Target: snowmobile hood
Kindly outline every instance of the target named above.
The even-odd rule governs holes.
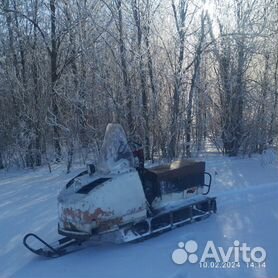
[[[58,202],[64,202],[64,201],[69,199],[70,198],[72,202],[74,202],[78,201],[83,198],[87,195],[96,190],[99,186],[103,186],[103,185],[111,180],[111,176],[102,176],[96,175],[92,177],[88,175],[86,175],[79,177],[75,178],[71,181],[70,182],[70,186],[66,185],[64,189],[59,193],[58,198]]]

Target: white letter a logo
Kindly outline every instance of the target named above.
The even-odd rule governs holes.
[[[213,242],[214,241],[208,241],[205,247],[205,249],[203,253],[200,261],[203,262],[204,262],[208,259],[214,259],[216,263],[217,262],[221,262],[220,261],[217,251]]]

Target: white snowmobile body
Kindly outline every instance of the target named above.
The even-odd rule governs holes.
[[[140,179],[135,169],[128,172],[115,175],[108,175],[102,176],[98,175],[76,178],[72,187],[63,190],[59,196],[59,203],[58,207],[59,219],[59,226],[60,232],[66,235],[73,233],[77,235],[85,233],[89,235],[96,232],[111,231],[124,224],[142,220],[146,217],[146,203],[144,193]]]
[[[107,233],[131,226],[146,220],[149,216],[159,214],[164,209],[186,204],[185,201],[193,203],[200,203],[204,202],[212,206],[203,194],[205,185],[204,176],[205,166],[204,162],[182,161],[149,169],[136,170],[133,154],[128,144],[123,128],[118,124],[109,124],[107,127],[99,160],[94,173],[84,172],[69,182],[61,192],[58,197],[58,204],[59,224],[58,230],[60,234],[74,238],[89,238],[100,234]],[[204,209],[208,211],[213,210],[213,207]],[[192,204],[190,208],[192,212]]]
[[[84,174],[70,181],[61,192],[58,197],[59,233],[66,235],[79,236],[111,231],[122,225],[146,218],[146,203],[143,188],[137,171],[134,166],[134,159],[133,154],[128,145],[126,137],[122,127],[118,124],[109,124],[107,127],[104,141],[95,173],[90,174],[85,172]]]

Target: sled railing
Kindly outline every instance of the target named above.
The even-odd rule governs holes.
[[[209,181],[208,184],[205,184],[202,186],[207,187],[207,191],[203,193],[203,195],[207,195],[210,191],[211,184],[212,180],[212,177],[210,173],[206,172],[203,173],[209,177]]]
[[[43,255],[49,257],[56,257],[61,256],[61,252],[60,252],[50,245],[45,241],[35,234],[31,233],[28,234],[24,236],[23,241],[24,246],[32,252],[38,255]],[[31,238],[34,238],[41,242],[45,247],[49,249],[50,250],[46,250],[42,248],[36,249],[35,249],[28,244],[27,241],[27,240]]]

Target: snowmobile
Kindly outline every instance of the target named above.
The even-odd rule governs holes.
[[[87,169],[69,181],[58,195],[58,233],[64,237],[53,244],[49,244],[35,234],[27,234],[22,241],[26,247],[35,254],[50,257],[58,257],[81,248],[88,242],[101,242],[105,241],[120,242],[132,242],[142,240],[191,222],[200,220],[216,212],[216,198],[207,196],[210,190],[212,176],[205,171],[205,162],[190,160],[180,160],[150,168],[144,168],[144,156],[142,147],[137,143],[129,144],[121,124],[108,124],[100,154],[97,163],[88,165]],[[38,240],[44,247],[36,249],[30,245],[30,238]]]

